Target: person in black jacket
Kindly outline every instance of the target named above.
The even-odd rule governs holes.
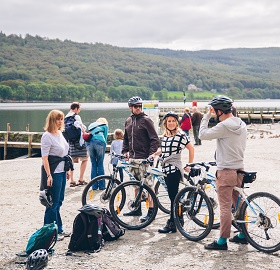
[[[160,144],[159,139],[152,120],[142,111],[142,104],[143,102],[141,98],[137,96],[129,98],[128,105],[132,113],[130,117],[126,120],[125,125],[125,130],[123,143],[122,154],[129,156],[129,162],[139,165],[143,159],[146,159],[157,151]],[[131,172],[138,181],[142,178],[145,171],[144,165],[142,165],[138,168],[131,168]],[[141,216],[142,214],[141,208],[138,209],[124,214],[124,215],[135,216]],[[149,210],[147,216],[140,218],[141,222],[145,222],[153,212],[153,206],[150,201]],[[153,183],[151,177],[146,178],[148,186],[153,186]]]
[[[198,110],[196,106],[193,106],[192,109],[193,113],[192,116],[192,120],[193,132],[195,143],[194,145],[201,145],[201,140],[199,138],[199,134],[200,124],[203,117],[203,114],[200,112]]]

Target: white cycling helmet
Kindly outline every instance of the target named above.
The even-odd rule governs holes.
[[[26,269],[29,270],[38,270],[42,269],[47,266],[48,262],[48,252],[44,249],[38,249],[40,250],[36,250],[30,254],[27,260],[26,265]]]
[[[45,206],[51,207],[53,203],[52,199],[52,195],[50,191],[51,190],[45,189],[41,191],[40,190],[39,197],[40,203]]]
[[[142,104],[143,103],[143,99],[142,101],[141,97],[137,96],[133,96],[135,97],[131,97],[128,102],[129,107],[131,107],[136,104]]]

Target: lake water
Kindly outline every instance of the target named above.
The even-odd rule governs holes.
[[[43,125],[44,127],[46,117],[50,110],[55,109],[62,110],[65,114],[69,112],[70,103],[0,103],[0,114],[1,118],[0,125],[0,131],[4,131],[7,130],[7,123],[10,123],[11,127],[11,131],[23,131],[26,129],[26,125],[29,124],[29,130],[35,132],[43,132]],[[82,103],[80,115],[83,121],[86,126],[100,117],[105,117],[109,123],[109,133],[113,132],[117,128],[124,129],[124,125],[125,119],[131,114],[126,103]],[[280,108],[280,100],[236,100],[234,104],[237,107],[244,108],[272,108],[270,109]],[[193,102],[186,102],[186,105],[182,102],[159,102],[159,108],[164,107],[191,107]],[[204,101],[198,101],[198,107],[204,108],[209,103]]]

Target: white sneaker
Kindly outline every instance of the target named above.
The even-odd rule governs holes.
[[[58,234],[57,241],[62,241],[64,238],[64,236],[60,234]]]
[[[60,233],[58,234],[65,237],[69,237],[71,234],[71,232],[67,232],[63,231]]]

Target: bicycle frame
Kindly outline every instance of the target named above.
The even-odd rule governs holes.
[[[238,192],[239,194],[237,202],[235,208],[234,213],[232,213],[233,217],[233,221],[239,224],[244,223],[253,223],[257,222],[257,220],[255,221],[237,220],[238,216],[239,210],[241,206],[240,204],[241,202],[241,197],[243,200],[242,204],[243,203],[245,202],[255,215],[258,216],[258,214],[247,199],[248,195],[245,193],[244,188],[238,187],[234,187],[234,190]],[[254,202],[255,206],[260,210],[260,212],[264,213],[263,209],[258,205]]]

